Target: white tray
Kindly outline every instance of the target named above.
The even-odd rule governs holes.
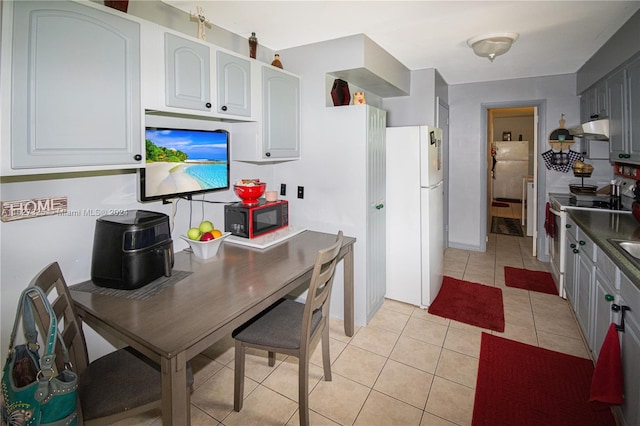
[[[228,243],[246,246],[260,249],[264,249],[284,241],[298,234],[307,230],[307,228],[290,226],[262,236],[251,239],[239,237],[234,235],[231,235],[225,239],[225,243]]]

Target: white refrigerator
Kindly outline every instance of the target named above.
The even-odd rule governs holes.
[[[523,179],[529,175],[529,142],[525,141],[509,141],[505,142],[497,141],[492,143],[493,152],[495,152],[493,170],[493,190],[492,195],[493,199],[501,198],[512,199],[522,199],[522,189]]]
[[[388,127],[386,135],[386,284],[386,297],[418,306],[427,307],[433,302],[442,285],[444,263],[444,231],[443,202],[444,196],[442,150],[442,133],[440,129],[428,126],[407,126],[405,127]]]

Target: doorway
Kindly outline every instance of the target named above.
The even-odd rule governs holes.
[[[534,237],[535,221],[533,213],[536,207],[535,198],[536,143],[537,139],[536,124],[536,107],[532,106],[492,108],[487,109],[487,208],[486,229],[492,233]]]

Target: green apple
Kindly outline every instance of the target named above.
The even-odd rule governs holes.
[[[190,228],[187,233],[187,237],[192,240],[200,240],[201,233],[199,228]]]
[[[199,231],[202,233],[210,232],[214,230],[215,229],[211,221],[203,221],[199,226]]]

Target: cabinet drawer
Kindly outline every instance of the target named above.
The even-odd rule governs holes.
[[[570,236],[574,237],[572,238],[577,239],[577,231],[578,227],[568,214],[566,214],[566,226],[565,224],[567,235]]]
[[[590,238],[586,235],[582,229],[577,228],[577,240],[580,252],[585,254],[589,259],[595,263],[596,259],[596,251],[597,247]]]
[[[619,274],[618,276],[619,271],[617,267],[609,257],[597,246],[596,259],[596,266],[603,278],[607,280],[610,285],[616,289],[620,289]]]

